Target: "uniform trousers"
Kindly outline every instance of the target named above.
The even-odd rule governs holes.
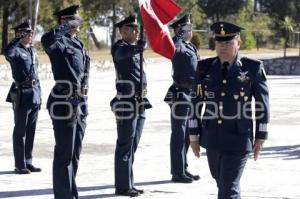
[[[32,164],[32,155],[34,140],[37,121],[38,118],[39,104],[32,104],[34,105],[21,106],[16,109],[14,109],[14,120],[15,124],[13,132],[13,149],[15,161],[15,167],[19,169],[23,169],[26,168],[26,164]]]
[[[240,180],[248,158],[250,153],[246,152],[221,152],[209,149],[207,149],[207,154],[208,162],[210,170],[212,176],[215,180],[217,184],[218,190],[218,199],[241,199],[240,192]]]
[[[188,126],[188,122],[190,111],[190,107],[188,104],[184,103],[180,103],[176,104],[176,102],[170,106],[171,108],[171,132],[170,146],[171,168],[171,174],[174,176],[179,176],[179,177],[184,175],[188,165],[187,160],[187,154],[190,143],[189,139]]]
[[[86,115],[82,114],[77,110],[73,109],[76,118],[73,118],[73,120],[60,118],[58,118],[62,116],[66,116],[66,107],[60,106],[54,106],[53,111],[49,112],[51,117],[54,131],[55,143],[54,153],[53,168],[53,187],[54,195],[55,199],[78,199],[78,192],[76,182],[75,180],[79,162],[80,155],[82,147],[82,143],[86,127]],[[53,114],[59,117],[53,116]]]
[[[115,188],[118,190],[128,190],[134,188],[133,170],[132,168],[134,160],[134,156],[138,146],[141,136],[145,120],[145,111],[143,110],[135,113],[133,112],[128,112],[125,114],[118,114],[116,119],[117,123],[117,137],[115,153]]]

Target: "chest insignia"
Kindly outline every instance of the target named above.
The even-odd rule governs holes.
[[[249,79],[248,75],[247,77],[248,71],[242,72],[243,71],[239,72],[241,74],[237,77],[239,81],[244,82],[248,81]]]

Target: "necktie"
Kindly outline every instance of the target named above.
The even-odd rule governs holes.
[[[226,78],[227,74],[228,74],[228,70],[229,62],[224,62],[222,65],[222,73],[224,78]]]

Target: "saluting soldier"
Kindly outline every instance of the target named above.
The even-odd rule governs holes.
[[[42,170],[32,165],[32,154],[38,114],[41,104],[41,90],[38,75],[38,63],[36,51],[32,45],[32,41],[33,31],[29,20],[27,20],[14,28],[15,34],[15,39],[9,43],[7,47],[4,50],[4,54],[11,66],[12,72],[12,76],[14,80],[8,93],[7,101],[13,103],[14,117],[15,125],[13,133],[13,149],[15,161],[15,172],[19,174],[28,174],[31,172],[39,172]]]
[[[206,59],[199,62],[197,72],[197,80],[198,102],[195,103],[197,119],[192,119],[195,128],[191,128],[192,131],[190,136],[192,149],[196,156],[199,157],[200,148],[199,144],[206,149],[208,162],[212,177],[216,180],[218,191],[218,199],[240,199],[240,179],[250,152],[254,149],[254,159],[256,160],[268,136],[267,125],[269,121],[269,95],[266,76],[263,64],[261,61],[240,56],[238,52],[241,44],[240,33],[243,28],[233,24],[224,22],[217,22],[212,25],[211,29],[214,33],[215,45],[217,57]],[[255,113],[256,119],[255,136],[253,132],[252,105],[251,105],[253,96],[255,100]],[[200,117],[203,106],[205,103],[205,109],[200,123]]]
[[[139,26],[137,22],[136,15],[131,15],[115,25],[119,28],[119,30],[122,38],[113,45],[111,51],[115,67],[116,75],[116,85],[117,95],[111,102],[111,106],[116,116],[117,130],[117,139],[115,153],[115,191],[116,195],[121,195],[133,197],[143,193],[143,190],[136,189],[134,183],[132,166],[134,161],[134,155],[137,149],[142,132],[145,120],[145,109],[152,107],[145,96],[147,84],[145,72],[140,70],[140,55],[143,51],[145,46],[145,41],[141,40],[138,40],[140,31],[139,30]],[[140,88],[142,85],[142,91]]]
[[[80,26],[82,22],[81,18],[77,13],[80,5],[74,5],[54,13],[58,20],[59,26],[42,35],[42,44],[51,61],[53,75],[56,83],[53,88],[49,96],[47,104],[47,108],[51,117],[54,131],[55,141],[53,168],[53,187],[55,199],[71,199],[78,198],[78,192],[75,179],[78,167],[79,159],[82,146],[82,142],[86,127],[86,118],[88,113],[87,106],[87,92],[88,86],[89,64],[90,59],[83,44],[77,36],[80,30]]]
[[[190,13],[181,17],[170,26],[174,29],[175,35],[173,39],[176,49],[175,53],[172,59],[173,77],[173,83],[168,90],[165,100],[169,105],[171,109],[171,137],[170,144],[171,166],[172,181],[182,183],[190,183],[194,180],[199,180],[200,176],[191,174],[187,169],[188,165],[187,158],[187,154],[190,143],[189,139],[188,124],[188,120],[191,113],[191,100],[195,93],[193,86],[195,80],[196,70],[199,58],[196,47],[191,43],[192,33],[192,27]]]

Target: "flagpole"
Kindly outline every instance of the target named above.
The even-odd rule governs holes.
[[[144,77],[143,70],[143,51],[141,51],[140,54],[140,81],[139,96],[142,103],[143,99],[143,77],[144,79],[143,75]],[[143,41],[144,39],[144,28],[142,24],[140,26],[140,37],[139,39]]]

